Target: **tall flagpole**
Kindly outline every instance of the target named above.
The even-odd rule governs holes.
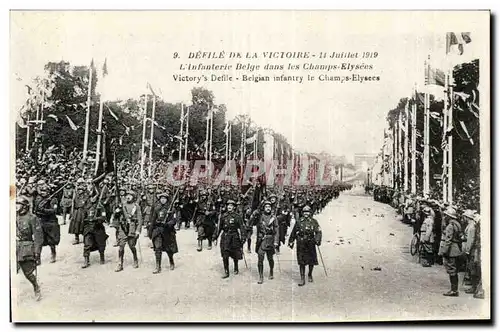
[[[430,149],[429,145],[430,139],[430,98],[428,92],[424,90],[424,140],[423,177],[423,193],[424,197],[428,197],[430,193]],[[429,66],[430,66],[429,62],[424,63],[425,67],[425,81],[428,85]],[[428,60],[430,60],[430,56],[428,56]]]
[[[453,87],[451,83],[452,81],[452,71],[450,70],[447,76],[447,96],[451,102],[447,105],[448,107],[448,129],[451,131],[447,138],[448,138],[448,145],[447,143],[448,151],[448,167],[447,172],[448,177],[447,186],[448,202],[451,204],[453,201],[453,101]]]
[[[401,177],[400,173],[400,114],[398,110],[397,126],[396,131],[397,129],[396,135],[397,133],[396,148],[396,186],[397,190],[400,190]]]
[[[404,145],[404,182],[403,189],[406,194],[408,190],[408,182],[409,178],[408,165],[409,143],[409,128],[408,124],[409,120],[409,102],[407,101],[405,108],[405,121],[404,126],[405,130]]]
[[[208,159],[209,137],[209,120],[210,114],[207,114],[206,121],[206,131],[205,148],[205,165],[209,164],[208,163]],[[211,112],[210,109],[209,112]]]
[[[225,165],[227,165],[228,161],[229,142],[229,122],[226,122],[225,131]]]
[[[416,171],[417,173],[416,166],[416,133],[417,111],[417,92],[415,87],[414,96],[414,101],[412,105],[411,118],[411,124],[412,128],[411,141],[412,156],[411,163],[411,193],[415,195],[417,191],[416,184]]]
[[[99,112],[98,120],[97,137],[96,149],[95,166],[95,175],[97,175],[98,170],[99,166],[101,150],[102,132],[103,110],[104,99],[102,93],[103,95],[103,91],[101,91],[100,99]],[[104,72],[103,75],[101,84],[104,80]]]
[[[188,159],[188,148],[189,130],[189,118],[190,108],[188,105],[186,113],[186,132],[185,134],[186,138],[184,146],[184,160],[187,161]]]
[[[153,103],[152,108],[151,123],[150,136],[149,157],[148,172],[148,176],[150,177],[152,176],[152,172],[153,154],[152,156],[154,141],[154,136],[155,116],[156,96],[153,92]]]
[[[144,101],[144,105],[143,124],[142,140],[141,149],[141,154],[140,159],[141,157],[140,174],[141,180],[144,179],[144,172],[145,152],[145,147],[146,129],[147,113],[147,109],[148,95],[146,90]]]
[[[229,144],[228,148],[229,156],[228,161],[232,159],[232,125],[230,121],[229,123]]]
[[[179,154],[178,163],[179,161],[178,171],[180,174],[181,170],[180,171],[181,164],[183,145],[183,139],[184,115],[184,105],[185,104],[181,103],[181,107],[180,126],[180,131],[179,150]]]
[[[28,112],[27,117],[27,125],[26,142],[25,150],[27,153],[29,149],[30,131],[30,115]]]
[[[92,80],[93,72],[92,74],[93,64],[93,58],[92,60],[89,69],[89,79],[88,88],[87,109],[86,116],[85,129],[84,140],[83,155],[84,159],[86,158],[88,151],[88,143],[89,129],[90,117],[91,95]]]
[[[448,115],[448,77],[446,77],[445,80],[444,106],[443,111],[444,120],[443,121],[443,132],[442,147],[443,151],[442,180],[443,184],[442,189],[442,196],[443,202],[448,202],[448,163],[449,149],[448,142],[446,142],[447,138],[447,134],[449,122]]]

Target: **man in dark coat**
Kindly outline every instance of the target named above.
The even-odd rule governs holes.
[[[297,260],[300,270],[301,282],[297,285],[301,286],[305,285],[305,266],[309,265],[308,281],[313,282],[312,274],[314,265],[318,265],[316,247],[321,245],[322,232],[318,223],[315,219],[311,217],[311,209],[307,204],[302,211],[302,216],[295,224],[289,238],[289,247],[293,249],[295,239],[297,242],[297,247],[296,251],[297,255]]]
[[[40,260],[42,248],[44,246],[49,246],[51,250],[51,263],[56,262],[56,247],[60,241],[60,226],[57,219],[56,212],[58,208],[58,202],[56,197],[49,197],[49,186],[44,182],[40,182],[38,188],[38,193],[33,202],[33,211],[37,219],[37,223],[41,224],[42,234],[41,232],[42,238],[41,242],[42,244],[39,249],[37,265],[40,265],[41,261]]]
[[[159,205],[156,206],[151,216],[151,223],[148,229],[148,235],[153,243],[153,249],[155,253],[156,263],[156,268],[153,272],[153,274],[157,274],[161,272],[161,268],[162,252],[165,251],[169,257],[170,269],[174,270],[175,267],[173,255],[178,252],[178,247],[176,239],[176,232],[175,227],[176,223],[175,212],[172,207],[169,207],[168,200],[168,193],[163,193],[159,195]]]
[[[37,302],[41,299],[41,295],[40,288],[37,281],[36,268],[38,257],[38,249],[41,245],[40,241],[42,238],[42,232],[40,224],[38,224],[36,219],[30,212],[30,204],[28,199],[24,197],[18,197],[16,200],[16,249],[17,271],[21,269],[24,275],[33,286]]]
[[[92,196],[85,209],[82,225],[82,230],[84,247],[83,251],[84,261],[82,268],[86,268],[90,266],[90,259],[89,261],[90,252],[98,250],[100,255],[100,264],[105,264],[105,258],[104,254],[106,245],[107,235],[103,224],[106,220],[106,212],[104,207],[97,200],[98,194]]]
[[[213,240],[216,241],[221,235],[220,246],[221,254],[223,261],[225,275],[221,278],[225,279],[229,277],[229,258],[232,258],[234,263],[234,273],[239,274],[238,265],[238,261],[243,259],[243,245],[245,241],[244,234],[243,221],[240,214],[235,210],[236,204],[234,200],[227,200],[227,211],[221,218],[220,227],[214,235]]]
[[[68,182],[63,190],[63,194],[60,203],[62,208],[63,224],[64,226],[68,221],[69,223],[69,219],[71,216],[71,208],[73,203],[75,191],[72,183]]]
[[[81,177],[77,182],[77,186],[73,204],[73,211],[69,225],[68,229],[68,233],[74,235],[73,245],[76,245],[80,243],[79,235],[81,234],[83,220],[86,212],[86,208],[88,204],[90,196],[85,183]]]
[[[443,257],[443,263],[449,276],[451,286],[451,290],[443,295],[455,297],[459,296],[458,289],[458,272],[457,261],[458,257],[462,255],[461,247],[462,239],[462,231],[460,223],[458,222],[455,208],[449,207],[444,212],[444,218],[446,227],[440,244],[439,255]]]
[[[216,212],[214,204],[208,196],[206,191],[201,191],[200,198],[197,203],[196,214],[196,225],[198,237],[198,246],[197,251],[203,251],[202,243],[204,239],[208,239],[208,249],[211,250],[212,246],[212,238],[215,232],[216,224],[215,225]]]
[[[142,227],[143,220],[140,206],[136,202],[137,195],[133,190],[126,193],[126,200],[122,207],[117,207],[110,223],[111,226],[118,228],[119,262],[115,272],[119,272],[123,270],[123,266],[125,246],[128,245],[133,255],[134,262],[133,267],[138,268],[139,266],[136,246]]]
[[[276,216],[272,210],[272,203],[269,201],[264,201],[264,211],[255,218],[253,223],[257,229],[257,235],[255,251],[258,255],[258,265],[259,277],[258,284],[263,284],[264,256],[267,256],[270,269],[269,280],[274,278],[273,274],[274,262],[273,256],[275,253],[279,243],[279,225]]]

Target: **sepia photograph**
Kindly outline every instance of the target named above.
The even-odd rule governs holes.
[[[262,322],[410,322],[472,320],[478,323],[491,320],[490,91],[490,10],[461,11],[201,10],[116,11],[10,10],[9,18],[10,240],[10,302],[12,323],[67,322],[249,323]]]

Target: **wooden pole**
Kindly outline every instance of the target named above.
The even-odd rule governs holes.
[[[186,138],[184,146],[184,160],[188,161],[188,148],[189,130],[189,118],[190,108],[188,105],[186,113]]]
[[[412,129],[411,136],[411,151],[412,149],[411,158],[411,193],[415,195],[417,191],[416,182],[416,156],[417,152],[416,147],[416,133],[417,111],[417,92],[415,88],[414,101],[412,105],[411,118],[411,125]]]
[[[409,174],[408,169],[409,146],[409,102],[407,102],[405,108],[405,121],[404,126],[405,130],[404,145],[404,180],[403,189],[406,194],[408,191]]]
[[[453,204],[453,136],[451,131],[448,137],[448,166],[447,170],[448,174],[447,179],[448,177],[447,186],[448,202]],[[453,130],[453,87],[451,83],[452,81],[452,72],[451,69],[447,77],[447,84],[448,88],[447,92],[452,102],[448,104],[448,129]]]
[[[144,172],[145,152],[145,145],[146,131],[147,113],[147,109],[148,95],[146,91],[144,101],[143,127],[142,138],[141,150],[141,154],[140,158],[141,162],[140,167],[140,176],[141,180],[144,179]]]
[[[183,145],[183,137],[184,131],[183,133],[184,121],[184,105],[182,102],[181,107],[180,126],[180,135],[179,146],[178,171],[180,174],[181,170],[181,164]]]
[[[88,88],[87,109],[86,116],[85,129],[84,140],[83,155],[84,159],[86,158],[88,150],[88,142],[89,132],[90,118],[91,96],[92,79],[93,73],[92,71],[93,67],[93,59],[89,68],[89,79]]]
[[[152,112],[151,119],[150,136],[149,157],[148,172],[148,176],[150,177],[152,176],[152,172],[153,154],[152,156],[154,141],[154,136],[155,116],[156,96],[157,95],[153,94],[153,99]]]

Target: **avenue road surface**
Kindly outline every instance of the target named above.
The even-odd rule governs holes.
[[[323,231],[322,253],[328,276],[326,276],[321,263],[314,270],[314,282],[298,288],[300,278],[294,250],[282,246],[279,263],[275,257],[275,280],[269,280],[267,260],[264,266],[264,284],[258,285],[257,258],[255,253],[245,253],[248,267],[240,260],[240,274],[235,276],[230,262],[231,278],[222,280],[223,269],[219,246],[207,251],[205,241],[202,253],[196,251],[196,232],[192,229],[177,231],[177,238],[180,252],[175,255],[176,268],[173,272],[168,269],[168,258],[163,255],[163,272],[153,276],[155,260],[147,238],[140,235],[142,258],[139,269],[133,269],[131,251],[126,247],[124,272],[114,273],[117,261],[117,248],[112,247],[114,232],[108,229],[110,237],[106,251],[106,265],[100,265],[97,251],[91,254],[91,267],[81,270],[83,245],[71,245],[73,237],[67,233],[67,225],[61,227],[61,242],[56,263],[49,264],[50,251],[47,246],[42,253],[42,264],[38,270],[43,299],[39,302],[35,302],[31,286],[21,274],[14,274],[12,279],[13,321],[257,321],[349,321],[372,320],[468,319],[489,317],[489,293],[483,301],[464,293],[460,276],[460,297],[452,298],[441,296],[449,287],[449,280],[443,266],[424,268],[416,262],[416,258],[410,256],[408,247],[412,234],[411,228],[403,224],[390,206],[376,202],[357,188],[330,202],[317,218]]]

